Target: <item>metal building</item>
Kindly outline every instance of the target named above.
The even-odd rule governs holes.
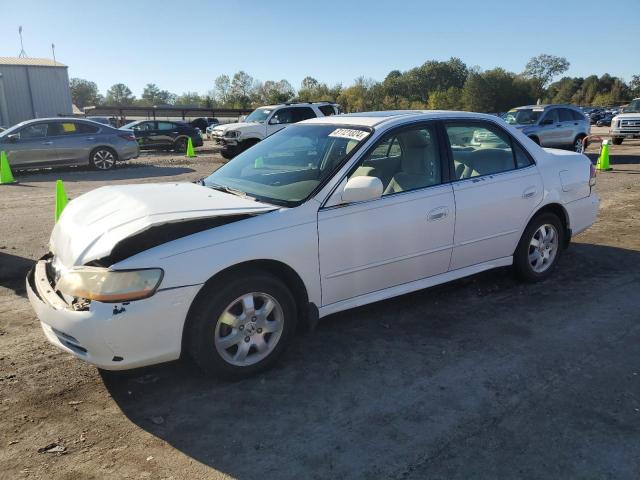
[[[0,57],[0,126],[8,127],[25,120],[72,114],[72,105],[67,66],[49,59],[35,58],[22,58]]]

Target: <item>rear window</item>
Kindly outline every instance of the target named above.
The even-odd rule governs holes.
[[[316,118],[316,115],[312,108],[306,107],[301,107],[293,109],[293,122],[297,122],[302,121],[307,119]]]
[[[92,125],[84,123],[75,123],[77,132],[75,133],[86,134],[94,134],[98,132],[99,131],[99,127]]]
[[[562,108],[563,109],[559,109],[559,118],[561,122],[570,122],[574,120],[574,118],[571,110]]]

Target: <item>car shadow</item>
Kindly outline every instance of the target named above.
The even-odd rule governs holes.
[[[34,170],[25,170],[14,172],[15,181],[32,183],[43,182],[50,182],[59,179],[71,181],[94,181],[98,182],[124,180],[146,178],[175,176],[183,174],[195,172],[193,168],[182,166],[159,166],[143,164],[130,163],[130,164],[119,165],[116,169],[109,171],[97,171],[87,166],[69,167],[63,167]]]
[[[13,290],[18,296],[26,297],[25,280],[28,271],[35,264],[35,260],[8,253],[4,250],[0,250],[0,287],[4,287]],[[5,248],[1,244],[0,248]]]
[[[251,378],[233,382],[204,377],[188,359],[123,373],[101,371],[104,384],[128,420],[192,458],[234,478],[323,478],[332,477],[383,478],[380,468],[395,463],[406,442],[426,445],[438,441],[436,416],[463,415],[465,403],[483,383],[493,381],[483,365],[476,365],[478,351],[509,365],[508,355],[525,355],[545,361],[532,341],[537,327],[552,332],[557,317],[546,315],[538,320],[536,313],[541,300],[564,310],[564,305],[578,303],[613,275],[632,272],[640,262],[640,252],[588,244],[573,244],[564,254],[553,277],[539,284],[521,284],[506,267],[323,318],[313,334],[300,334],[272,370]],[[422,400],[433,414],[420,413],[415,410]],[[407,439],[401,429],[413,432],[414,437]]]

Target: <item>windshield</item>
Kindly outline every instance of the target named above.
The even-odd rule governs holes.
[[[27,122],[21,122],[3,131],[0,131],[0,138],[4,137],[16,132],[18,130],[24,126]]]
[[[272,112],[272,109],[259,108],[259,109],[254,110],[251,114],[246,117],[245,122],[255,122],[264,123],[269,114]]]
[[[370,134],[372,130],[362,127],[341,127],[334,125],[293,125],[267,138],[239,155],[204,180],[204,185],[247,195],[266,202],[289,206],[302,202],[326,179],[330,177],[335,170],[349,154],[354,153]]]
[[[640,113],[640,99],[636,99],[629,103],[629,105],[624,108],[624,113]]]
[[[505,121],[510,124],[517,125],[531,125],[536,124],[540,117],[543,112],[542,108],[539,110],[529,109],[521,109],[517,110],[512,110],[508,112],[505,118]]]

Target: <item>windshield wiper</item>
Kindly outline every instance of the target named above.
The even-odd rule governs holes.
[[[208,187],[216,190],[231,194],[238,196],[242,198],[247,198],[252,200],[256,200],[256,198],[251,196],[245,192],[240,190],[231,188],[231,187],[215,184],[209,184]]]

